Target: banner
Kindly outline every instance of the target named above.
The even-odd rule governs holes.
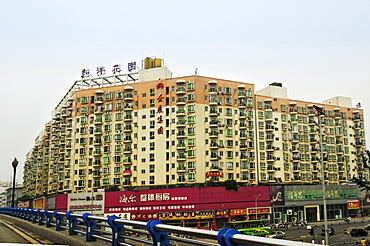
[[[360,209],[360,202],[358,201],[348,201],[347,203],[349,211],[351,209]]]

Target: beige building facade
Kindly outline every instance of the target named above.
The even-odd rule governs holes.
[[[353,175],[368,177],[368,170],[362,169],[360,155],[365,149],[365,140],[363,110],[350,107],[350,99],[338,97],[323,103],[314,103],[287,99],[287,89],[276,83],[256,92],[253,84],[194,75],[174,78],[166,67],[159,66],[142,70],[138,72],[78,80],[70,89],[53,112],[53,117],[35,140],[35,145],[27,155],[24,172],[24,192],[34,196],[67,192],[85,192],[115,186],[122,190],[141,186],[193,184],[209,181],[235,180],[249,185],[276,184],[319,183],[321,176],[319,139],[319,129],[323,131],[323,153],[327,183],[338,184],[350,180]],[[319,119],[313,105],[321,107],[324,114],[321,118],[321,128],[318,123]]]

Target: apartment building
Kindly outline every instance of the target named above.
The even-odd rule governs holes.
[[[277,182],[288,183],[300,183],[304,182],[315,183],[321,183],[322,176],[321,165],[320,130],[322,134],[322,148],[325,179],[330,184],[337,184],[351,180],[352,176],[368,178],[369,172],[362,167],[361,155],[365,150],[365,138],[363,110],[352,108],[351,98],[337,97],[323,101],[323,103],[316,103],[287,99],[287,89],[278,83],[274,83],[256,93],[256,128],[257,134],[256,139],[258,146],[258,173],[260,182],[265,183]],[[323,116],[318,116],[318,110]]]
[[[255,93],[254,84],[194,75],[174,78],[167,67],[163,67],[160,59],[151,60],[147,57],[144,69],[137,72],[77,80],[55,109],[51,120],[36,139],[34,146],[27,155],[24,172],[24,192],[36,196],[66,192],[88,192],[113,185],[123,190],[141,186],[188,184],[232,180],[250,185],[312,183],[319,182],[321,174],[319,130],[322,129],[323,153],[327,183],[337,184],[349,180],[354,175],[368,177],[368,171],[362,168],[360,155],[365,150],[363,110],[352,108],[349,98],[337,97],[321,103],[306,102],[288,99],[285,87],[275,83]],[[319,107],[325,115],[318,118],[314,105]]]

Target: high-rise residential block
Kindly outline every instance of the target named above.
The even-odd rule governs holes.
[[[361,154],[365,149],[365,138],[363,110],[351,107],[351,98],[337,97],[318,103],[287,99],[287,90],[278,82],[256,92],[253,84],[193,75],[175,78],[167,68],[163,67],[160,59],[144,60],[145,68],[137,72],[92,78],[83,78],[75,83],[53,111],[53,117],[36,139],[34,146],[27,155],[24,170],[24,192],[33,196],[67,192],[87,192],[116,185],[121,190],[141,186],[192,184],[216,181],[234,180],[248,185],[275,184],[312,184],[321,182],[321,152],[323,157],[326,183],[337,184],[350,180],[354,175],[368,178],[368,170],[362,167]],[[322,133],[322,153],[320,149],[320,129]],[[323,115],[319,119],[317,107]]]

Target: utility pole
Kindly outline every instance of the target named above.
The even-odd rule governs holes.
[[[321,176],[322,183],[323,203],[324,221],[325,239],[325,243],[326,245],[330,245],[329,238],[329,230],[328,225],[327,210],[326,193],[325,174],[325,169],[323,155],[323,149],[322,130],[321,119],[324,114],[321,108],[315,105],[313,105],[317,112],[318,117],[319,133],[320,154],[321,172],[322,178]]]

